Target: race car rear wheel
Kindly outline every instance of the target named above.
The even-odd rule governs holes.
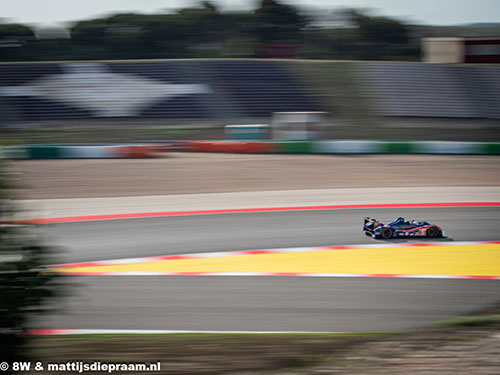
[[[435,238],[439,236],[439,230],[435,227],[431,227],[427,229],[427,236],[431,238]]]
[[[381,230],[380,234],[382,238],[387,239],[391,238],[393,236],[393,232],[391,228],[387,227],[386,227]]]

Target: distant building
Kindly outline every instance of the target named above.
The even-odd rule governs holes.
[[[429,63],[473,63],[477,64],[500,63],[500,36],[493,38],[422,38],[422,61]]]

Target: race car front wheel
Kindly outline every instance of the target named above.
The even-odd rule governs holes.
[[[387,227],[381,230],[380,234],[382,238],[387,239],[391,238],[393,236],[393,232],[391,228]]]
[[[431,238],[435,238],[438,237],[439,233],[439,230],[435,227],[431,227],[427,229],[427,236]]]

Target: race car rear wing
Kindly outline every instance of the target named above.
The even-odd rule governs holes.
[[[377,220],[373,218],[365,217],[364,220],[364,226],[365,226],[369,223],[373,223],[375,228],[379,224],[378,220]]]
[[[364,220],[363,230],[369,234],[373,234],[374,230],[378,227],[379,223],[379,221],[375,219],[367,217],[365,217]]]

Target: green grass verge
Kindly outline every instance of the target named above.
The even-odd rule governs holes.
[[[31,358],[46,362],[65,362],[71,360],[111,362],[154,362],[161,360],[163,373],[184,374],[188,375],[234,373],[260,373],[314,365],[336,351],[344,351],[357,345],[386,337],[387,333],[240,333],[175,333],[171,334],[94,334],[47,336],[30,336],[27,351]]]
[[[472,327],[476,327],[496,324],[500,324],[500,315],[486,315],[482,316],[470,316],[458,317],[442,321],[437,324],[438,327],[447,328]]]

